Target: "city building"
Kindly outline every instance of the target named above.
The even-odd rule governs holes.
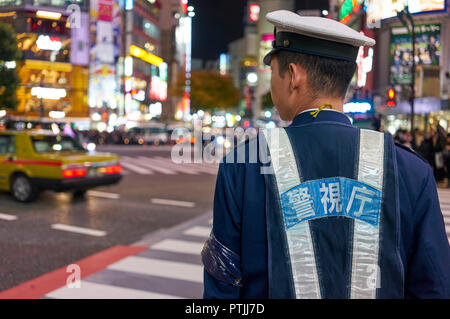
[[[374,106],[379,113],[383,115],[384,128],[392,133],[399,129],[411,129],[411,105],[410,100],[412,89],[412,34],[408,29],[412,29],[407,15],[401,20],[396,15],[406,8],[402,2],[369,0],[365,5],[366,19],[365,24],[373,30],[377,42],[374,53],[373,88]],[[414,22],[415,38],[415,52],[414,56],[416,65],[414,110],[415,116],[414,127],[424,131],[439,124],[448,131],[450,120],[449,100],[450,42],[450,19],[448,1],[442,0],[425,0],[423,1],[409,1],[410,19]],[[387,103],[389,90],[395,93],[394,101]]]
[[[192,56],[192,20],[195,15],[194,7],[188,4],[188,0],[180,0],[180,5],[177,11],[173,11],[174,18],[178,20],[178,24],[175,28],[175,59],[173,64],[172,81],[173,84],[180,78],[184,79],[184,92],[182,97],[172,97],[175,104],[174,107],[174,116],[177,121],[188,121],[191,117],[191,108],[190,104],[191,86]]]
[[[373,128],[375,122],[378,116],[374,107],[374,97],[376,92],[374,89],[374,70],[376,67],[374,64],[374,56],[378,55],[377,47],[361,47],[356,61],[357,68],[349,87],[344,103],[344,111],[348,116],[352,118],[354,125],[361,128]],[[373,28],[369,28],[366,22],[367,18],[364,4],[364,0],[335,0],[330,2],[327,17],[335,19],[357,31],[364,34],[369,37],[375,38],[375,34]]]
[[[183,3],[179,0],[166,0],[163,4],[160,16],[161,39],[161,43],[160,47],[161,51],[161,56],[166,62],[168,67],[167,72],[167,81],[168,87],[175,86],[179,74],[185,74],[185,65],[178,59],[177,50],[180,46],[176,41],[176,34],[179,21],[182,15],[185,15],[183,8]],[[162,113],[161,118],[167,122],[171,122],[175,120],[176,107],[181,98],[173,96],[169,94],[166,101],[162,101]]]
[[[163,3],[157,0],[125,0],[120,7],[118,36],[112,40],[114,45],[109,46],[110,57],[114,56],[114,63],[109,65],[116,68],[115,77],[111,74],[110,82],[115,81],[114,94],[110,88],[110,101],[93,107],[91,118],[98,122],[108,120],[108,126],[111,130],[113,126],[125,124],[129,127],[162,116],[162,102],[167,99],[167,65],[161,57],[161,38],[160,21]],[[112,18],[110,29],[115,30],[116,26]],[[113,109],[113,112],[104,114],[107,109]],[[99,93],[104,96],[104,91]],[[102,108],[99,113],[98,107]]]
[[[273,31],[274,31],[273,25],[268,22],[265,18],[266,14],[272,11],[284,9],[287,10],[294,11],[296,3],[294,0],[261,0],[254,2],[259,4],[260,8],[259,14],[260,18],[257,23],[257,30],[258,52],[257,58],[258,68],[258,73],[257,75],[258,79],[254,95],[254,100],[252,108],[253,117],[259,117],[263,115],[262,102],[263,97],[270,91],[270,82],[271,74],[269,66],[264,65],[263,60],[264,56],[272,49],[272,42],[274,39]]]
[[[87,34],[82,34],[88,30],[82,28],[88,7],[86,1],[34,0],[16,0],[14,1],[0,1],[0,22],[11,24],[17,34],[18,44],[23,54],[23,59],[16,64],[21,83],[17,91],[18,105],[16,110],[10,112],[10,115],[31,119],[44,118],[71,118],[75,121],[87,119],[88,115],[87,101],[88,69],[89,59],[88,55]]]
[[[255,98],[255,91],[258,80],[257,66],[258,48],[257,25],[260,18],[260,7],[258,3],[252,2],[248,2],[246,9],[243,37],[231,42],[228,47],[228,56],[229,73],[233,80],[235,86],[241,89],[241,103],[238,112],[244,119],[253,119],[253,110]]]

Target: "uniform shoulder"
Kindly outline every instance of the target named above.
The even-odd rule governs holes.
[[[418,153],[411,148],[398,142],[395,142],[395,146],[396,146],[400,149],[405,151],[409,153],[400,152],[404,154],[409,154],[405,156],[410,156],[413,158],[419,159],[425,163],[425,164],[429,164],[427,160],[426,160]]]

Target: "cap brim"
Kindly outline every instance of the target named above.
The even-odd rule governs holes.
[[[267,53],[263,59],[263,63],[266,65],[270,66],[272,55],[276,52],[280,50],[278,49],[273,49],[268,53]]]

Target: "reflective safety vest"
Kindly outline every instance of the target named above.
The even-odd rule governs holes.
[[[266,215],[268,250],[269,298],[404,298],[404,276],[399,246],[400,230],[400,213],[398,195],[398,182],[394,144],[391,135],[370,130],[351,128],[354,133],[347,136],[340,134],[348,128],[324,123],[337,133],[317,141],[317,130],[302,130],[302,134],[296,137],[299,127],[267,129],[263,131],[270,159],[263,171],[266,185]],[[332,175],[322,176],[309,167],[323,167],[331,162],[338,167],[346,167],[347,176]],[[319,143],[311,146],[310,150],[324,150],[323,156],[305,153],[304,143]],[[327,157],[327,148],[338,152],[338,156]]]

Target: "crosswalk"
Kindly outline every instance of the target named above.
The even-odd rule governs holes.
[[[450,243],[450,189],[448,189],[438,188],[438,192],[441,210],[443,215],[446,230],[447,236]]]
[[[110,299],[197,299],[203,297],[203,268],[201,260],[201,251],[204,243],[210,234],[212,226],[211,216],[206,216],[202,220],[191,223],[171,231],[150,244],[150,248],[136,255],[127,257],[109,265],[106,269],[82,279],[80,288],[70,288],[65,286],[50,292],[46,294],[45,298],[67,299],[95,299],[99,298]],[[447,235],[450,242],[450,190],[438,189],[441,208],[444,218]]]
[[[44,298],[59,299],[165,299],[199,299],[203,297],[203,268],[201,260],[201,251],[205,242],[209,235],[212,227],[212,218],[208,215],[200,221],[170,231],[168,235],[151,244],[149,249],[138,254],[124,258],[110,265],[106,268],[81,280],[80,288],[62,287],[46,294]]]
[[[181,174],[192,175],[198,175],[203,174],[216,175],[218,170],[218,163],[175,163],[171,158],[159,156],[150,157],[140,156],[120,156],[120,162],[123,169],[122,173],[125,175],[152,175],[156,174],[171,175],[177,175]]]

